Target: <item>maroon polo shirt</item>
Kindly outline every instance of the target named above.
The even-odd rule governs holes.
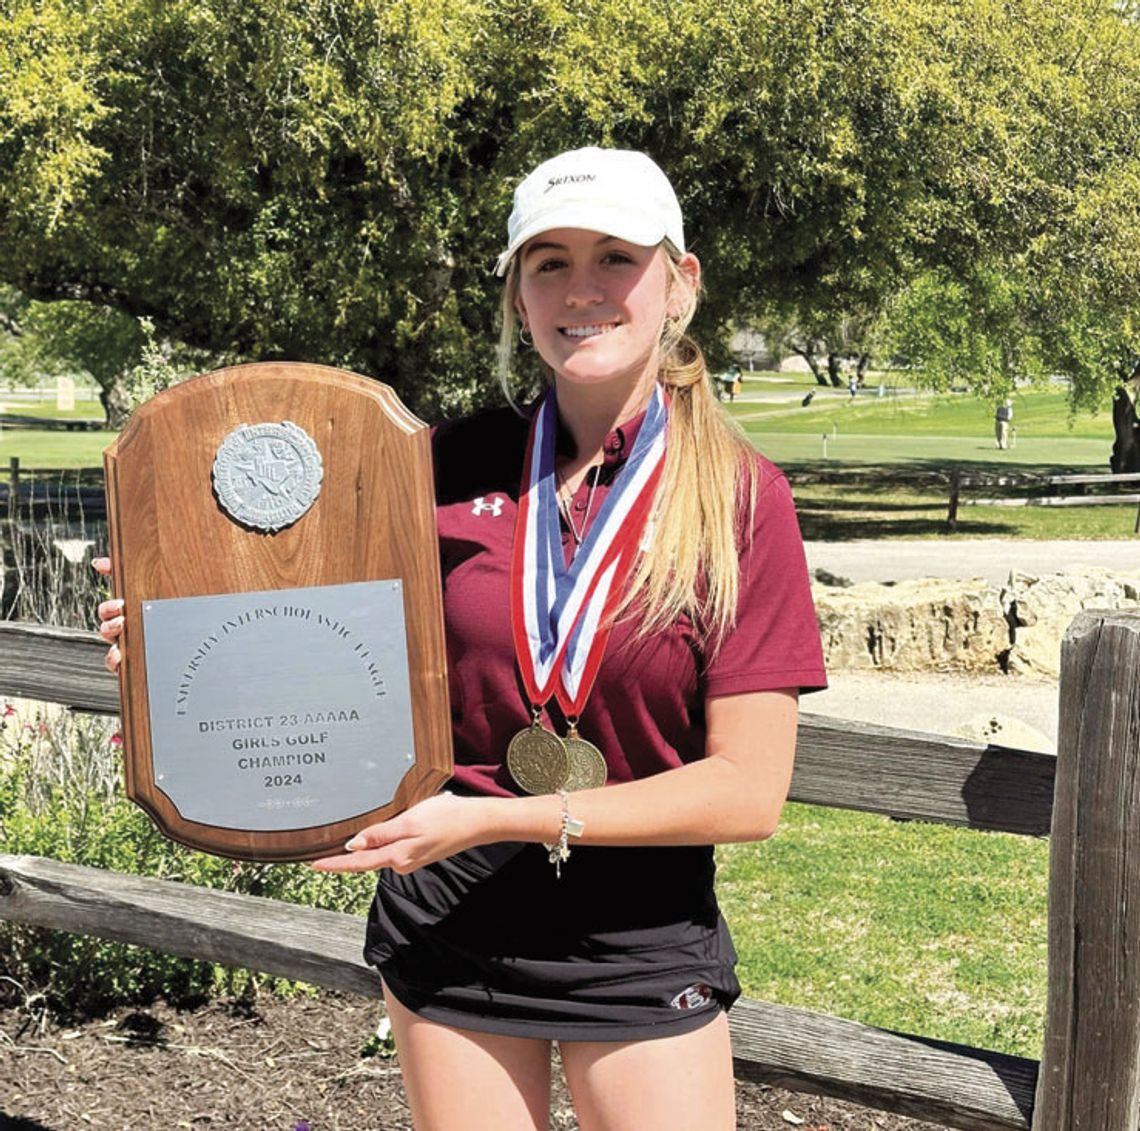
[[[577,728],[603,752],[611,783],[647,776],[704,757],[706,734],[704,704],[709,697],[785,688],[810,691],[827,685],[800,532],[788,483],[776,466],[758,455],[757,501],[752,536],[741,538],[740,595],[735,626],[710,660],[688,616],[653,636],[641,637],[628,619],[616,625]],[[518,792],[504,764],[510,738],[531,722],[529,705],[515,660],[510,620],[509,569],[528,423],[506,408],[442,425],[434,432],[433,443],[455,761],[455,784],[481,794],[510,795]],[[587,476],[572,502],[576,526],[595,520],[612,482],[631,451],[642,415],[616,428],[606,439],[591,505]],[[547,704],[546,722],[565,735],[565,721],[554,699]],[[569,555],[574,541],[563,520],[563,541]]]

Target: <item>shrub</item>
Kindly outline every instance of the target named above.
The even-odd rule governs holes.
[[[321,875],[304,866],[241,863],[190,850],[165,839],[144,813],[124,796],[115,721],[40,705],[0,706],[0,852],[42,856],[122,873],[144,875],[362,915],[371,897],[372,878]],[[59,1013],[97,1011],[112,1004],[143,1003],[160,995],[177,1004],[188,1004],[216,992],[251,995],[263,987],[278,993],[295,993],[299,987],[284,980],[159,953],[148,949],[0,922],[0,964],[11,981],[0,980],[0,993],[38,993]]]

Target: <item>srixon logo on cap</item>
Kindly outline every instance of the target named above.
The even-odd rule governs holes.
[[[588,173],[586,174],[569,174],[559,177],[549,178],[547,184],[544,194],[552,189],[565,184],[573,184],[591,182],[596,180],[596,175]]]

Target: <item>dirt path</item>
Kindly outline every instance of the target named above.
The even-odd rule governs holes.
[[[360,1055],[380,1016],[380,1004],[363,999],[326,994],[287,1002],[263,997],[252,1006],[223,1001],[192,1011],[176,1011],[160,1004],[145,1010],[126,1010],[69,1027],[39,1027],[27,1012],[0,1011],[0,1131],[74,1131],[78,1129],[164,1131],[185,1128],[224,1128],[228,1131],[412,1131],[396,1061]],[[854,1106],[742,1083],[737,1092],[739,1131],[939,1131],[937,1126]],[[561,1084],[555,1090],[551,1122],[552,1131],[570,1131],[578,1125]]]

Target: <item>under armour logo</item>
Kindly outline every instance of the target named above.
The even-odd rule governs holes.
[[[502,497],[497,496],[490,501],[485,501],[484,497],[480,496],[473,500],[472,514],[477,516],[487,511],[491,512],[496,517],[501,515],[504,502]]]

